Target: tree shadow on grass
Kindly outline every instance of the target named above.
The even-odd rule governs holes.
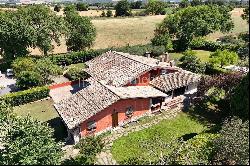
[[[46,122],[48,123],[50,127],[54,129],[54,137],[56,141],[60,141],[65,142],[65,138],[67,138],[67,131],[66,127],[63,123],[60,117],[56,117],[56,118],[49,120]]]

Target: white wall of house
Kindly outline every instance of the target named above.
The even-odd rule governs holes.
[[[193,83],[193,84],[188,85],[186,90],[184,94],[192,94],[196,92],[197,92],[197,88],[198,84],[197,83]]]

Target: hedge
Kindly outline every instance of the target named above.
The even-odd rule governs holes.
[[[198,49],[210,51],[214,52],[215,51],[218,49],[223,50],[228,49],[228,50],[236,52],[242,45],[240,44],[223,44],[218,42],[208,41],[205,40],[201,38],[196,38],[198,39],[194,39],[189,45],[190,48],[193,49]]]
[[[146,52],[151,52],[152,57],[155,57],[160,55],[165,52],[165,47],[163,46],[154,46],[150,44],[146,44],[148,45],[143,45],[127,46],[116,48],[112,48],[114,47],[104,49],[92,50],[76,52],[70,52],[63,54],[58,54],[50,55],[47,57],[45,58],[48,58],[54,63],[58,65],[67,65],[79,63],[83,63],[92,59],[100,55],[101,54],[110,50],[115,51],[123,52],[132,54],[137,55],[143,56],[145,53]]]
[[[50,91],[48,87],[46,86],[42,87],[38,87],[22,91],[11,93],[4,95],[0,97],[0,101],[3,101],[12,106],[16,106],[21,105],[34,101],[39,100],[45,98],[49,96],[49,91]]]

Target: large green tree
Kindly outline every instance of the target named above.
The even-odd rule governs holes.
[[[68,48],[68,50],[75,51],[79,51],[84,50],[89,47],[92,46],[96,36],[96,30],[90,19],[87,17],[83,17],[78,15],[78,14],[75,10],[71,8],[70,10],[66,10],[65,13],[65,19],[67,27],[66,42],[66,44]]]
[[[177,44],[178,48],[183,50],[187,49],[191,41],[196,37],[200,37],[205,36],[216,31],[226,32],[230,31],[233,27],[233,23],[231,19],[230,11],[229,7],[212,5],[211,6],[205,5],[200,5],[202,6],[189,7],[182,9],[171,15],[168,15],[160,25],[156,28],[155,33],[155,37],[168,34],[172,37],[170,38],[177,40],[176,44]]]
[[[0,11],[0,47],[3,52],[6,59],[13,59],[19,56],[25,56],[28,52],[28,47],[38,48],[45,54],[52,49],[52,41],[54,41],[58,44],[60,43],[59,39],[64,31],[63,20],[60,16],[56,16],[54,12],[49,9],[51,8],[41,5],[31,5],[33,6],[21,7],[16,11]]]
[[[55,142],[54,137],[52,139],[53,133],[52,129],[48,127],[48,125],[42,123],[32,119],[30,116],[23,118],[17,117],[13,114],[11,109],[5,104],[1,102],[0,105],[0,133],[1,137],[0,142],[0,165],[54,165],[59,164],[62,156],[61,144]]]
[[[118,2],[115,7],[114,7],[116,11],[115,12],[115,16],[127,16],[131,15],[131,10],[130,3],[126,0],[122,0]]]

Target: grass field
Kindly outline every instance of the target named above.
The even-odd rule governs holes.
[[[135,17],[133,18],[123,18],[93,19],[92,21],[97,30],[97,35],[96,39],[92,48],[94,49],[114,47],[119,47],[124,46],[128,44],[130,45],[145,44],[150,43],[150,39],[153,37],[155,28],[157,24],[161,22],[165,17],[163,14],[158,16]],[[243,12],[243,8],[236,8],[231,12],[233,21],[235,26],[233,30],[228,34],[237,34],[241,32],[244,32],[249,30],[247,22],[240,17]],[[64,38],[61,38],[61,44],[62,45],[58,46],[53,42],[54,48],[50,53],[63,53],[67,52]],[[98,16],[103,12],[100,10],[91,10],[87,11],[78,12],[82,16]],[[220,37],[226,35],[218,32],[206,36],[208,40],[215,40]],[[30,49],[32,55],[39,55],[42,53],[37,49]],[[63,12],[62,10],[56,14],[62,16]],[[15,10],[14,8],[10,10]],[[114,13],[114,10],[111,11]]]
[[[137,132],[131,133],[127,136],[124,136],[114,141],[112,148],[112,154],[115,160],[119,162],[121,162],[127,159],[132,157],[136,158],[141,156],[144,157],[154,159],[148,155],[147,151],[144,146],[143,148],[141,145],[146,143],[148,145],[157,143],[162,141],[166,143],[170,143],[172,140],[180,137],[186,135],[194,133],[199,133],[205,130],[207,128],[206,127],[196,121],[192,119],[187,115],[183,113],[179,114],[176,118],[169,120],[164,120],[157,124],[147,129],[142,130]],[[155,149],[158,150],[161,148],[155,145]],[[157,142],[153,141],[157,140]]]
[[[29,115],[33,118],[38,120],[39,121],[48,123],[50,127],[54,129],[54,136],[59,142],[59,140],[63,140],[67,135],[66,130],[57,112],[53,106],[54,103],[52,99],[48,99],[50,100],[45,100],[27,104],[15,107],[14,108],[13,112],[19,116],[25,116]]]
[[[192,51],[196,52],[196,56],[203,62],[207,62],[209,61],[209,57],[212,52],[203,50],[194,50]],[[170,59],[178,61],[179,58],[183,56],[183,54],[181,53],[170,53]]]

